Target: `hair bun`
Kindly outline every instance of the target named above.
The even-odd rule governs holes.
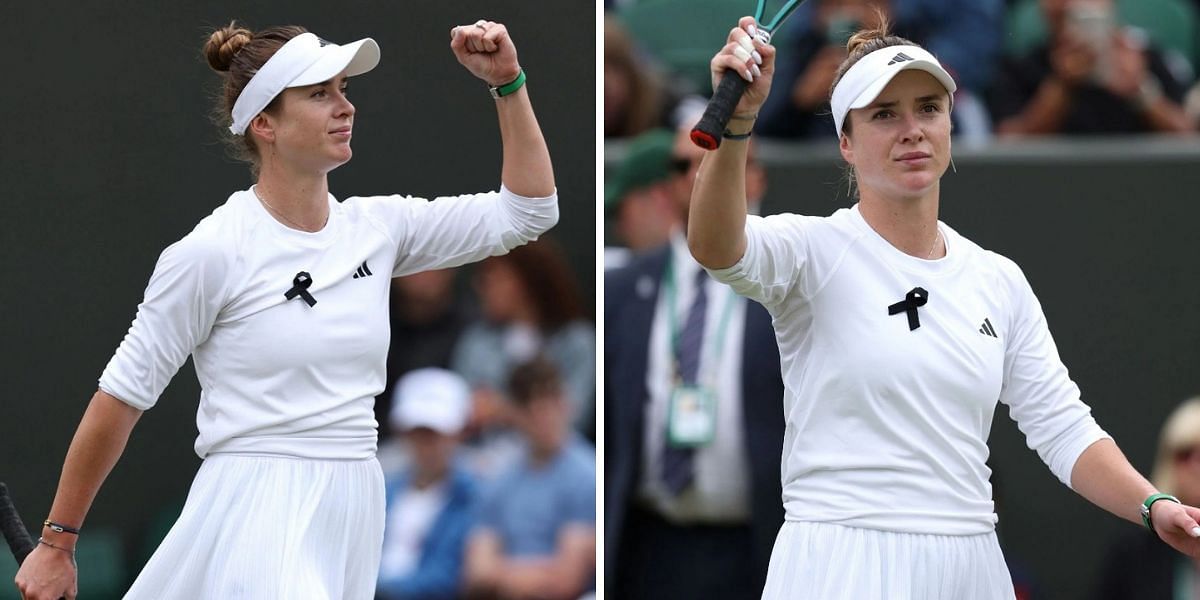
[[[847,41],[847,50],[849,55],[854,55],[856,50],[865,45],[875,40],[882,40],[892,35],[890,31],[891,25],[887,13],[877,7],[874,14],[877,25],[872,28],[864,28],[854,33]]]
[[[877,29],[861,30],[852,35],[847,42],[847,48],[848,54],[854,54],[858,48],[871,42],[873,40],[880,39],[889,36],[885,26]]]
[[[253,33],[249,30],[236,26],[236,22],[231,22],[228,26],[215,30],[209,37],[203,50],[208,63],[215,70],[221,72],[228,72],[234,57],[240,49],[252,39]]]

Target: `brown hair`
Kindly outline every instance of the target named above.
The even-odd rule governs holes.
[[[558,368],[546,358],[540,356],[515,368],[512,372],[509,379],[509,389],[511,398],[514,404],[521,407],[527,407],[533,399],[547,395],[560,393],[563,389],[562,379]]]
[[[544,236],[538,240],[515,248],[506,254],[489,258],[484,264],[508,263],[512,268],[535,308],[540,327],[543,331],[552,332],[574,320],[585,318],[582,297],[562,248],[550,238]]]
[[[890,33],[890,24],[885,15],[880,11],[876,11],[879,24],[876,28],[860,30],[850,37],[847,43],[848,56],[838,67],[829,92],[830,99],[832,100],[833,91],[847,71],[862,58],[871,53],[887,47],[905,45],[918,46],[911,41],[904,38]],[[848,113],[842,125],[842,130],[847,135],[851,133],[851,123]]]
[[[249,163],[252,171],[256,176],[260,163],[259,155],[252,136],[247,132],[243,135],[232,134],[228,129],[232,122],[231,112],[237,99],[255,73],[289,40],[307,31],[304,27],[296,26],[273,27],[254,32],[237,25],[236,21],[231,21],[229,25],[217,29],[210,34],[203,48],[203,53],[210,67],[223,75],[223,85],[213,111],[213,119],[220,129],[233,157]],[[277,97],[263,110],[273,110],[277,105]]]
[[[890,33],[890,23],[884,13],[877,8],[875,13],[879,23],[876,28],[859,30],[847,40],[847,58],[839,65],[829,91],[830,100],[832,101],[833,91],[848,70],[861,59],[871,53],[881,49],[893,46],[909,45],[916,46],[913,42],[904,38]],[[851,197],[857,197],[856,176],[853,165],[847,163],[844,174],[848,193]],[[850,136],[852,129],[850,115],[846,114],[842,124],[842,133]]]

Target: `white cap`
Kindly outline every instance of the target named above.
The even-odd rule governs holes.
[[[930,73],[945,87],[952,101],[957,87],[953,79],[932,54],[917,46],[897,45],[877,50],[861,58],[846,72],[833,90],[831,105],[838,136],[841,136],[843,123],[850,110],[866,107],[874,101],[896,74],[903,70],[916,69]]]
[[[232,112],[231,132],[237,135],[243,135],[251,120],[286,88],[311,85],[330,80],[346,69],[348,76],[354,76],[370,71],[378,64],[380,56],[379,47],[373,39],[365,38],[343,46],[328,42],[307,31],[286,42],[252,77],[235,102]]]
[[[443,434],[451,435],[459,433],[466,424],[470,409],[471,390],[466,381],[454,372],[437,368],[424,368],[407,373],[398,381],[393,394],[393,403],[389,421],[393,427],[404,430],[420,427],[430,428]]]

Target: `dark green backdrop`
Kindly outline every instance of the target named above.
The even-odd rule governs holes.
[[[596,4],[588,1],[457,0],[450,2],[238,2],[208,0],[203,2],[55,2],[7,4],[0,11],[0,44],[4,72],[0,104],[0,180],[4,184],[0,300],[0,370],[5,386],[0,414],[0,480],[9,482],[30,525],[46,517],[69,440],[100,374],[129,325],[159,252],[250,181],[247,168],[228,159],[208,116],[218,80],[199,53],[209,30],[236,17],[253,27],[298,23],[335,42],[374,36],[383,51],[379,68],[353,82],[352,99],[357,109],[353,161],[330,175],[334,195],[402,193],[426,196],[497,189],[500,175],[500,145],[493,102],[484,85],[459,65],[449,49],[449,28],[484,17],[506,23],[516,43],[533,101],[554,158],[562,217],[553,235],[566,246],[588,299],[595,297],[595,226]],[[189,362],[135,431],[128,449],[98,497],[87,522],[89,530],[120,526],[133,549],[156,510],[183,497],[199,461],[192,449],[198,387]],[[12,590],[6,577],[0,579],[0,599]]]

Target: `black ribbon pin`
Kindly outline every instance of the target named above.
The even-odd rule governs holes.
[[[307,290],[312,284],[312,279],[309,273],[301,271],[293,278],[293,287],[285,293],[285,298],[289,301],[298,295],[311,307],[315,305],[317,301]]]
[[[920,287],[915,287],[905,295],[905,299],[888,307],[888,315],[894,315],[902,312],[906,312],[910,331],[914,330],[920,327],[918,312],[918,308],[925,305],[928,300],[928,292],[924,289]]]

